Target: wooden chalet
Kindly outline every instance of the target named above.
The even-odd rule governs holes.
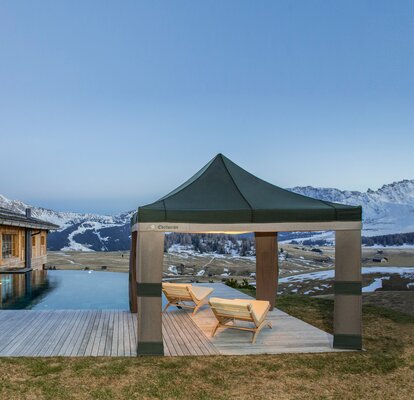
[[[31,209],[26,209],[26,215],[0,207],[0,272],[9,271],[13,271],[20,272],[25,270],[38,269],[43,269],[47,261],[47,235],[50,230],[54,230],[59,228],[57,225],[35,218],[31,216]]]

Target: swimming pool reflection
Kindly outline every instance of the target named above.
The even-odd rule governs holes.
[[[45,271],[38,270],[25,274],[6,274],[0,275],[0,309],[31,309],[40,310],[63,309],[99,309],[128,310],[128,274],[123,273],[73,270],[49,270]]]
[[[40,297],[45,296],[53,287],[47,276],[48,271],[38,270],[19,274],[21,273],[0,274],[0,309],[22,309],[26,308]]]

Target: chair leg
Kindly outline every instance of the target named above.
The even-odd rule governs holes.
[[[259,331],[258,327],[254,332],[253,334],[252,341],[252,342],[250,343],[255,344],[257,336],[259,332]]]
[[[214,337],[216,333],[218,328],[219,328],[220,324],[220,322],[217,322],[217,323],[213,329],[212,334],[211,336]]]
[[[199,309],[204,305],[208,303],[204,300],[203,300],[199,302],[194,309],[192,315],[194,316]]]
[[[162,312],[163,313],[166,311],[171,304],[171,302],[168,302],[166,306],[164,308]]]
[[[267,321],[265,321],[257,327],[254,332],[252,340],[252,344],[254,344],[259,333],[265,325],[269,325],[265,322]]]
[[[203,304],[204,303],[198,303],[200,304],[196,305],[197,306],[193,309],[192,316],[194,316]]]

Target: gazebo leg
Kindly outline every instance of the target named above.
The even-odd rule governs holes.
[[[277,233],[273,232],[255,232],[256,258],[256,300],[266,300],[270,302],[270,310],[274,309],[277,291],[278,277],[279,273],[278,264],[278,254]]]
[[[336,348],[353,349],[362,349],[362,311],[361,280],[361,230],[353,230],[351,231],[336,231],[335,260],[335,278],[334,291],[335,295],[334,314],[334,339],[333,346]]]
[[[139,232],[137,243],[137,261],[136,266],[137,288],[137,355],[164,355],[162,331],[162,292],[161,288],[163,261],[164,245],[164,232]]]
[[[137,313],[137,300],[136,281],[137,283],[136,274],[136,261],[137,239],[137,231],[133,231],[131,234],[131,246],[130,250],[129,269],[129,304],[131,313]]]

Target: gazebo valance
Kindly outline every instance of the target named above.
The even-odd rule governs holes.
[[[297,194],[264,181],[243,169],[220,153],[186,182],[167,195],[155,202],[138,208],[138,212],[133,216],[132,225],[137,222],[202,223],[268,223],[293,222],[361,221],[362,210],[360,206],[351,206],[319,200]]]

